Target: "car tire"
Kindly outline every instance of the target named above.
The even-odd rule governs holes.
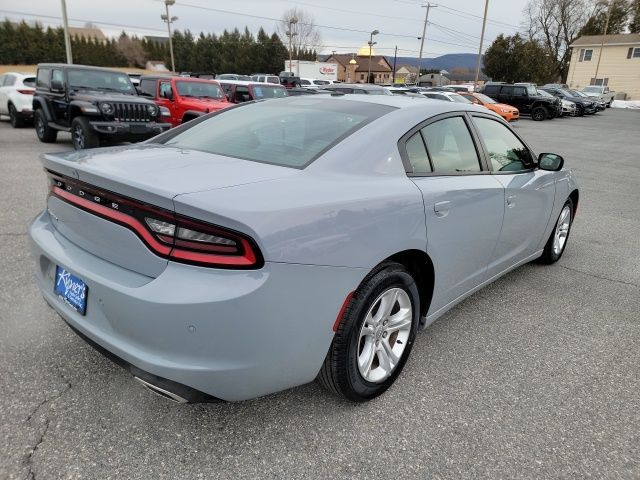
[[[613,100],[612,98],[605,106],[606,108],[610,108],[612,104]]]
[[[574,205],[572,199],[568,198],[563,207],[560,213],[553,229],[545,246],[542,256],[537,259],[537,262],[543,264],[552,264],[558,261],[562,256],[565,250],[573,221],[574,213]]]
[[[580,117],[584,116],[585,112],[585,110],[583,106],[579,104],[575,107],[577,108],[576,113],[576,115]]]
[[[420,304],[419,293],[413,277],[403,265],[393,262],[385,262],[368,275],[348,301],[341,317],[333,340],[318,376],[319,383],[332,393],[355,402],[368,401],[384,393],[394,382],[401,372],[413,346],[420,315]]]
[[[23,116],[18,112],[13,104],[9,103],[8,107],[8,111],[10,119],[10,122],[13,128],[22,128],[25,124],[25,120]]]
[[[45,115],[42,109],[37,109],[34,113],[34,121],[36,133],[39,140],[44,143],[54,143],[57,138],[57,131],[49,126]]]
[[[94,148],[100,147],[100,137],[92,128],[88,120],[84,117],[79,116],[74,118],[71,124],[71,132],[74,149],[79,150]]]
[[[541,106],[537,106],[539,107],[535,107],[532,111],[531,116],[534,121],[542,121],[548,118],[549,115],[546,108]]]

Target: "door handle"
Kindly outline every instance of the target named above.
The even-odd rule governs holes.
[[[438,202],[434,204],[434,211],[437,217],[446,217],[449,213],[452,206],[450,201],[441,201],[443,202]]]
[[[510,208],[514,207],[515,205],[516,196],[514,195],[508,195],[506,199],[507,206]]]

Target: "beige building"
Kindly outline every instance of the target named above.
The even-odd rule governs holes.
[[[392,69],[389,63],[385,57],[381,55],[376,55],[372,49],[370,55],[369,48],[366,44],[355,54],[333,54],[324,61],[338,64],[338,68],[337,77],[339,81],[349,83],[368,83],[367,75],[370,70],[373,83],[380,84],[386,84],[391,83]]]
[[[572,52],[567,82],[570,88],[581,89],[589,85],[605,85],[617,93],[616,97],[620,98],[622,93],[626,94],[626,100],[640,100],[640,34],[614,34],[604,36],[604,44],[602,36],[583,36],[571,43]]]

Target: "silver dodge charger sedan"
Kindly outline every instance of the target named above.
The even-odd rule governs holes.
[[[175,401],[244,400],[317,380],[331,391],[353,401],[366,401],[383,393],[398,377],[411,351],[416,334],[470,294],[522,264],[535,260],[550,265],[563,254],[578,204],[577,182],[559,154],[535,153],[507,123],[482,107],[408,97],[335,94],[321,98],[297,97],[244,104],[194,120],[142,144],[41,156],[51,186],[46,208],[30,225],[37,281],[45,299],[80,336],[128,370],[147,388]]]

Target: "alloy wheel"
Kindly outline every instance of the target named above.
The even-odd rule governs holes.
[[[400,288],[395,287],[387,290],[377,297],[368,311],[360,331],[358,343],[358,355],[357,360],[359,372],[366,381],[374,383],[382,382],[388,378],[399,364],[409,339],[412,325],[413,314],[411,301],[407,292]]]
[[[558,219],[555,231],[553,243],[553,253],[558,256],[563,250],[565,246],[569,231],[571,222],[571,209],[569,205],[565,205]]]
[[[9,112],[10,122],[13,127],[16,127],[18,119],[17,116],[17,112],[15,108],[11,103],[9,106]]]
[[[79,150],[84,148],[85,143],[84,132],[81,126],[77,125],[73,130],[73,139],[74,147]]]

